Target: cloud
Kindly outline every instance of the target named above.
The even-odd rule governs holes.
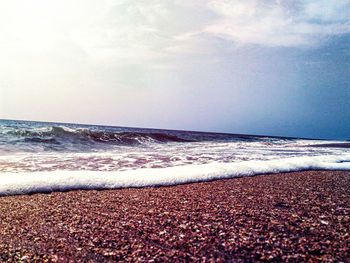
[[[147,63],[151,61],[164,62],[164,59],[173,59],[175,55],[186,54],[188,51],[195,52],[197,43],[203,28],[213,15],[211,11],[206,10],[198,3],[191,3],[181,0],[174,1],[166,0],[153,0],[145,2],[132,0],[126,1],[118,1],[111,4],[108,9],[103,15],[96,19],[93,25],[74,34],[74,40],[90,54],[96,57],[121,59],[126,63],[134,63],[135,60]]]
[[[193,1],[177,0],[152,0],[148,1],[124,0],[113,1],[109,0],[46,1],[42,0],[5,0],[0,3],[0,45],[4,54],[30,53],[34,55],[55,52],[62,47],[72,50],[80,49],[79,54],[85,54],[91,60],[106,63],[139,64],[146,63],[155,65],[168,64],[180,56],[203,55],[215,52],[215,39],[227,40],[227,47],[231,44],[256,44],[264,46],[298,47],[303,46],[316,46],[332,36],[350,33],[350,1],[341,0],[337,1],[312,1],[234,0],[197,0]]]
[[[129,63],[139,63],[168,64],[179,56],[196,55],[204,55],[214,51],[213,41],[218,38],[227,41],[227,46],[234,45],[256,44],[269,47],[316,47],[331,37],[350,33],[350,0],[331,1],[321,0],[316,1],[268,0],[263,1],[253,0],[198,0],[194,1],[174,0],[152,0],[145,2],[133,0],[103,1],[100,6],[89,0],[91,10],[87,10],[81,20],[86,22],[76,25],[69,29],[69,34],[72,41],[83,49],[91,58]]]
[[[300,46],[312,46],[317,45],[326,39],[333,36],[350,33],[350,1],[271,1],[245,0],[229,1],[216,0],[208,2],[208,7],[220,17],[217,20],[204,28],[204,32],[241,44],[257,44],[265,46],[299,47]]]

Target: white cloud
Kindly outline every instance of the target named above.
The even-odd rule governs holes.
[[[80,49],[86,56],[95,61],[127,63],[164,63],[182,55],[211,53],[211,39],[218,37],[237,44],[259,44],[265,46],[308,46],[322,43],[322,40],[335,35],[350,33],[350,0],[330,1],[325,0],[313,1],[233,0],[196,0],[192,1],[178,0],[152,0],[148,1],[124,0],[113,1],[109,0],[46,1],[42,0],[5,0],[0,2],[0,45],[4,54],[30,53],[34,55],[55,52],[62,47],[75,50]]]
[[[270,46],[283,46],[287,47],[308,46],[320,43],[328,37],[343,34],[350,33],[350,1],[273,1],[241,0],[231,1],[213,0],[208,3],[208,7],[219,15],[218,20],[205,27],[204,31],[223,38],[243,44],[249,43]]]

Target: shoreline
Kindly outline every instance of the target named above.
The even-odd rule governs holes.
[[[2,182],[0,185],[0,196],[7,196],[21,194],[48,193],[56,191],[83,190],[99,190],[146,187],[178,185],[189,183],[206,182],[219,179],[225,179],[265,174],[298,171],[306,171],[311,169],[318,170],[341,171],[350,171],[350,155],[349,153],[341,155],[332,155],[301,157],[299,156],[287,158],[266,160],[249,160],[238,162],[214,162],[202,164],[190,164],[181,166],[157,167],[116,171],[83,170],[68,171],[70,170],[51,170],[33,171],[29,173],[27,171],[15,173],[5,172],[0,174],[0,178]]]
[[[0,197],[0,261],[63,261],[67,260],[80,261],[105,262],[110,260],[143,261],[153,259],[160,261],[208,261],[212,259],[220,261],[286,261],[290,260],[345,261],[350,260],[349,238],[350,212],[350,171],[309,171],[259,175],[162,187],[128,188],[112,190],[79,190],[26,195],[6,196]]]

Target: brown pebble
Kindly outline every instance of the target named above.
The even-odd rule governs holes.
[[[350,171],[307,171],[264,175],[166,187],[155,187],[98,191],[76,191],[16,196],[0,197],[0,262],[112,262],[116,261],[149,262],[182,261],[214,262],[273,261],[283,262],[290,261],[303,261],[350,262],[349,242],[350,208]]]

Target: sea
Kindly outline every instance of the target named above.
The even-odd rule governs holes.
[[[211,133],[205,132],[137,128],[43,122],[8,120],[0,120],[0,195],[32,194],[41,192],[64,191],[80,189],[113,189],[129,187],[164,186],[262,174],[306,170],[350,170],[350,148],[338,146],[347,144],[343,141],[337,141],[238,134]]]

